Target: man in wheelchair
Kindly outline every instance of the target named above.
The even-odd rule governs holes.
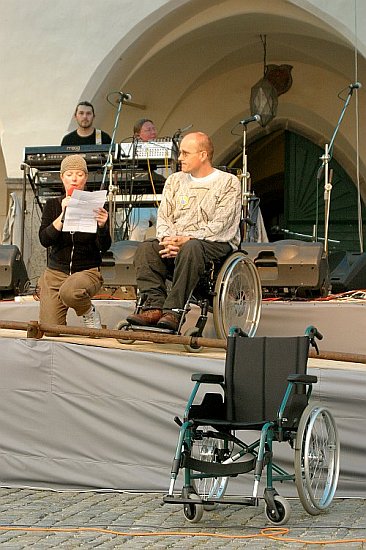
[[[146,298],[141,310],[128,316],[127,321],[133,325],[150,326],[177,331],[184,306],[210,261],[223,259],[233,250],[237,249],[240,242],[241,188],[239,179],[234,175],[217,169],[212,166],[212,161],[214,150],[211,139],[204,132],[195,132],[186,135],[181,141],[178,159],[182,170],[167,177],[163,192],[161,204],[158,211],[156,239],[150,239],[140,243],[137,249],[134,262],[138,289]],[[172,277],[171,289],[167,294],[166,279]]]

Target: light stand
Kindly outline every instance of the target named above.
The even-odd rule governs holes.
[[[330,211],[330,199],[332,187],[331,179],[330,176],[329,163],[332,157],[332,152],[335,139],[342,121],[351,99],[354,89],[357,89],[361,87],[361,83],[357,82],[349,86],[349,92],[332,136],[330,143],[325,145],[325,151],[321,158],[322,162],[322,167],[324,170],[324,192],[325,214],[324,250],[325,257],[328,255],[328,243]]]

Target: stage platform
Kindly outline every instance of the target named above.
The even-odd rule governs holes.
[[[324,336],[321,346],[322,351],[366,355],[366,304],[366,300],[349,300],[315,301],[263,301],[262,310],[257,336],[297,335],[302,334],[307,326],[311,324],[316,326]],[[0,301],[0,320],[13,321],[23,321],[38,320],[38,314],[39,302],[35,301],[30,296],[21,301]],[[128,300],[95,300],[94,303],[101,314],[102,322],[107,328],[112,329],[134,309],[135,302]],[[211,313],[205,329],[204,337],[212,338],[216,337]],[[183,330],[195,324],[199,309],[193,306]],[[69,312],[68,324],[77,326],[82,323],[73,312]]]
[[[40,340],[27,339],[25,332],[2,330],[0,334],[0,414],[0,486],[89,490],[167,491],[178,429],[172,417],[182,415],[192,384],[190,377],[193,372],[223,373],[226,352],[214,349],[196,354],[185,353],[180,346],[142,343],[133,345],[121,344],[114,340],[73,337],[44,338]],[[341,440],[341,473],[338,496],[366,497],[366,475],[364,469],[366,440],[364,384],[366,365],[309,359],[309,373],[318,376],[319,381],[314,388],[314,400],[325,404],[335,416]],[[363,304],[350,304],[347,314],[348,322],[337,319],[342,309],[335,304],[326,304],[331,327],[322,325],[319,311],[324,305],[300,304],[301,315],[294,321],[297,305],[272,303],[264,306],[260,333],[269,325],[273,334],[302,334],[307,324],[316,324],[326,334],[327,342],[335,342],[334,331],[338,334],[339,344],[343,345],[350,335],[354,339],[355,326],[362,331],[360,321]],[[0,319],[21,321],[37,319],[38,302],[10,303],[1,302]],[[133,307],[133,303],[96,301],[104,322],[110,329]],[[253,479],[251,474],[234,479],[229,486],[231,493],[249,493]],[[275,452],[278,461],[289,469],[294,454],[287,445],[280,444]],[[284,484],[277,490],[286,497],[296,494],[293,484]]]

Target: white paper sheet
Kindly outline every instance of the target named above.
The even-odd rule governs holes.
[[[77,190],[75,188],[65,212],[65,217],[63,227],[63,231],[72,232],[79,232],[96,233],[97,229],[97,222],[95,218],[95,209],[103,207],[106,201],[107,190],[101,190],[92,192]]]

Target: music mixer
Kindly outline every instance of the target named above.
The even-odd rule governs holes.
[[[177,146],[175,142],[169,138],[146,142],[137,139],[131,142],[123,142],[116,145],[116,155],[120,157],[120,160],[131,159],[157,161],[159,160],[176,161],[177,157]]]

